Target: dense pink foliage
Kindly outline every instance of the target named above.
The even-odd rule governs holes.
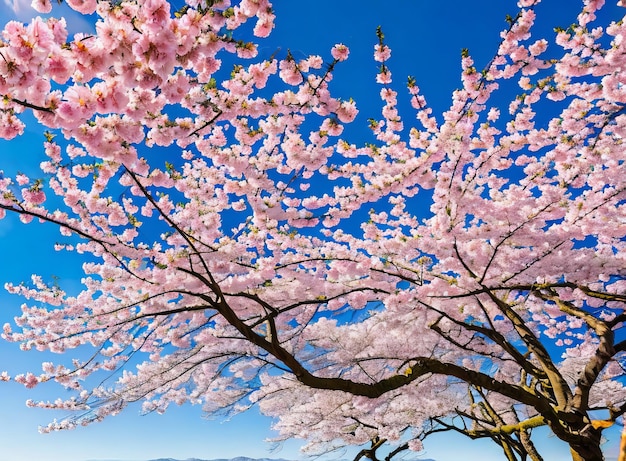
[[[592,408],[607,408],[611,423],[626,409],[624,362],[626,191],[626,72],[626,23],[594,24],[601,1],[586,1],[576,25],[558,33],[549,58],[543,56],[551,38],[531,38],[535,1],[520,1],[520,14],[512,19],[492,62],[481,72],[466,53],[462,58],[461,88],[453,94],[450,109],[435,117],[413,78],[401,94],[386,63],[392,51],[379,30],[373,58],[379,63],[381,118],[370,123],[376,142],[362,144],[342,135],[358,113],[356,102],[333,97],[329,85],[333,72],[349,65],[349,48],[339,43],[325,57],[256,59],[256,44],[237,39],[238,28],[253,18],[255,35],[265,37],[272,30],[273,14],[268,0],[195,2],[175,13],[166,0],[68,1],[77,12],[98,14],[95,34],[69,37],[64,20],[35,18],[30,24],[11,22],[4,27],[0,52],[0,136],[9,140],[24,133],[23,111],[32,111],[40,124],[59,138],[47,137],[41,179],[22,176],[0,178],[2,212],[18,212],[23,221],[55,222],[65,240],[57,249],[86,254],[82,292],[71,295],[39,278],[6,289],[29,299],[16,326],[4,326],[4,337],[30,348],[63,353],[86,344],[93,348],[93,358],[64,365],[45,363],[42,371],[14,377],[28,387],[52,378],[77,392],[70,400],[31,405],[81,410],[80,416],[54,423],[45,431],[91,422],[119,412],[128,402],[143,400],[145,411],[163,411],[172,403],[200,403],[210,412],[226,408],[242,410],[254,403],[275,418],[282,437],[308,438],[313,450],[383,439],[418,451],[430,430],[470,420],[477,436],[502,437],[498,428],[534,418],[576,449],[601,439],[588,414]],[[504,105],[498,86],[509,78],[519,85]],[[398,98],[409,98],[417,118],[400,118]],[[115,382],[89,378],[126,368]],[[497,411],[491,422],[478,417],[485,405]],[[52,8],[48,0],[37,0],[33,5],[44,13]],[[224,80],[223,62],[239,62]],[[523,438],[527,431],[520,426],[512,433]]]

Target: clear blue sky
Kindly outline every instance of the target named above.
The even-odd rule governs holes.
[[[279,47],[283,50],[289,48],[296,57],[317,53],[327,57],[332,44],[342,42],[351,48],[350,60],[338,66],[334,82],[335,88],[345,97],[354,97],[361,110],[360,120],[378,116],[378,88],[373,83],[377,67],[372,57],[376,26],[382,25],[388,43],[394,51],[389,64],[400,92],[407,75],[414,75],[432,107],[438,112],[447,108],[451,92],[458,84],[460,50],[468,47],[480,68],[490,59],[499,41],[499,31],[505,27],[504,16],[516,14],[515,2],[511,0],[438,1],[426,0],[375,1],[369,0],[318,0],[311,2],[276,0],[277,28],[261,48],[262,55],[269,56]],[[271,444],[262,442],[273,434],[269,429],[270,422],[253,411],[226,422],[204,419],[200,409],[193,407],[173,408],[165,415],[140,416],[138,408],[129,407],[124,414],[87,428],[47,435],[38,435],[37,426],[46,424],[57,415],[44,410],[27,409],[23,402],[28,398],[55,399],[63,391],[52,385],[29,392],[14,383],[0,384],[0,461],[81,461],[99,459],[137,460],[161,457],[189,458],[216,458],[242,456],[298,458],[298,442],[286,444],[280,451],[270,453]],[[9,281],[27,280],[33,271],[45,277],[57,276],[65,288],[79,285],[80,259],[56,253],[49,248],[56,238],[56,231],[49,228],[48,239],[40,226],[24,226],[12,218],[0,222],[0,286]],[[469,445],[463,437],[446,436],[427,440],[424,456],[442,461],[467,459],[472,450],[485,461],[502,459],[501,452],[491,445]],[[27,135],[10,143],[0,143],[0,169],[12,170],[40,152],[40,135]],[[0,369],[7,369],[12,373],[28,370],[38,371],[43,355],[19,353],[14,345],[0,343]],[[548,21],[542,23],[542,33],[553,35],[553,26],[569,26],[576,12],[567,10],[564,5],[579,5],[579,1],[545,0],[539,11]],[[6,1],[0,4],[0,19],[2,23],[11,18],[28,19],[30,0]],[[545,459],[555,461],[568,460],[568,450],[555,437],[542,437]],[[21,300],[0,292],[0,323],[7,321],[18,313]],[[69,29],[82,30],[91,26],[81,18],[71,15]],[[616,18],[625,11],[609,4],[606,12]],[[615,448],[616,440],[614,433],[607,446]],[[336,456],[350,457],[350,453]]]

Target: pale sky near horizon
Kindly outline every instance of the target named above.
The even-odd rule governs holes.
[[[377,66],[372,58],[376,26],[381,25],[393,52],[390,64],[400,95],[407,75],[414,75],[435,112],[446,109],[453,89],[458,85],[460,50],[466,46],[475,57],[478,67],[485,65],[495,50],[506,14],[516,15],[515,2],[486,0],[460,1],[403,0],[388,2],[368,0],[318,0],[314,2],[276,0],[277,27],[271,37],[261,45],[261,54],[269,56],[279,47],[289,48],[296,57],[317,53],[329,58],[332,44],[341,42],[351,47],[350,59],[337,67],[335,82],[338,90],[355,99],[362,112],[361,121],[377,116],[378,96],[367,98],[372,88]],[[52,385],[29,391],[14,383],[0,383],[0,461],[43,461],[142,460],[164,457],[209,459],[241,456],[297,459],[300,442],[289,442],[277,451],[271,452],[272,445],[263,441],[273,435],[269,428],[270,422],[255,410],[227,421],[204,418],[200,408],[188,406],[172,408],[165,414],[140,416],[138,406],[128,408],[123,414],[94,425],[69,432],[39,435],[36,427],[47,424],[55,415],[45,410],[27,409],[23,402],[28,398],[54,399],[62,395],[61,389]],[[41,228],[35,225],[25,226],[11,218],[0,222],[0,325],[19,313],[20,299],[6,294],[1,287],[6,282],[28,280],[30,273],[37,272],[46,277],[57,276],[66,286],[79,285],[80,258],[66,255],[62,259],[49,248],[56,235],[41,239]],[[426,451],[412,458],[432,458],[438,461],[456,461],[480,454],[482,461],[502,460],[501,451],[492,444],[477,444],[459,436],[444,435],[426,441]],[[0,370],[8,369],[12,374],[29,370],[37,372],[43,357],[34,353],[20,353],[16,347],[0,341]],[[543,12],[549,20],[542,33],[550,33],[555,25],[568,26],[576,14],[563,8],[563,0],[544,0]],[[28,134],[16,142],[0,144],[0,171],[11,161],[11,155],[28,155],[31,149],[40,149],[40,138],[29,139]],[[0,23],[12,18],[28,19],[30,0],[4,0],[0,5]],[[555,438],[545,435],[540,442],[546,461],[570,460],[566,446]],[[68,21],[75,30],[87,28],[90,24],[74,14]],[[350,459],[354,452],[331,454],[324,459]],[[616,431],[610,434],[607,453],[616,450]],[[613,8],[613,0],[606,10],[613,18],[626,10]]]

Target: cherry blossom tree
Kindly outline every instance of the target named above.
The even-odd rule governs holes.
[[[74,416],[51,424],[44,432],[98,421],[140,400],[145,411],[165,411],[171,403],[199,403],[209,412],[244,411],[253,404],[275,419],[280,438],[304,437],[313,451],[345,445],[369,445],[362,454],[374,459],[381,444],[390,444],[394,451],[419,450],[432,432],[452,431],[497,442],[508,459],[542,459],[531,441],[532,429],[544,425],[571,447],[572,460],[602,460],[601,433],[626,412],[624,380],[625,313],[626,156],[622,142],[626,131],[626,22],[599,23],[596,16],[604,1],[585,0],[576,23],[548,38],[531,37],[535,0],[519,0],[519,15],[510,18],[494,57],[484,69],[477,69],[469,52],[463,52],[461,81],[447,112],[435,114],[418,88],[419,76],[409,78],[407,88],[392,82],[389,47],[379,29],[375,46],[382,113],[370,122],[371,140],[353,139],[349,129],[358,112],[356,102],[332,95],[332,74],[349,70],[349,48],[339,43],[326,55],[300,59],[280,50],[265,61],[257,56],[257,42],[272,31],[274,16],[268,0],[190,0],[178,11],[165,0],[70,0],[69,7],[97,18],[95,32],[69,37],[63,18],[6,23],[0,48],[0,136],[8,140],[22,135],[30,112],[45,132],[40,176],[5,173],[0,179],[2,216],[15,212],[23,222],[60,230],[57,251],[84,254],[82,291],[67,294],[58,284],[34,275],[30,283],[8,284],[7,290],[28,299],[14,325],[5,324],[3,337],[26,348],[63,353],[59,360],[13,378],[29,387],[54,379],[72,391],[70,399],[29,405],[77,411]],[[414,113],[400,115],[398,98],[410,100]],[[42,13],[52,10],[50,0],[36,0],[33,5]]]

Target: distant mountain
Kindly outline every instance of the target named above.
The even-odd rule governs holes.
[[[147,460],[148,461],[290,461],[282,458],[258,458],[238,457],[228,459],[222,458],[208,460],[195,458],[190,458],[185,460],[181,460],[172,458],[162,458]],[[434,459],[428,458],[416,458],[411,461],[435,461]],[[339,461],[347,461],[345,460],[336,460]]]
[[[147,460],[148,461],[290,461],[282,458],[279,459],[275,458],[259,458],[237,457],[234,458],[227,459],[225,458],[213,459],[209,460],[196,458],[190,458],[183,460],[171,458],[162,458]],[[435,461],[434,459],[416,458],[411,461]],[[92,461],[122,461],[120,460],[89,460]],[[346,461],[344,460],[335,460],[338,461]]]
[[[227,459],[222,458],[207,460],[195,458],[190,458],[185,460],[181,460],[170,458],[163,458],[148,460],[149,461],[289,461],[282,458],[278,459],[274,458],[258,458],[238,457]],[[411,461],[436,461],[436,460],[429,458],[416,458]],[[336,460],[339,461],[346,461],[344,460]]]
[[[162,458],[146,460],[147,461],[290,461],[285,459],[271,458],[258,458],[238,457],[226,459],[222,458],[209,460],[196,458],[188,458],[183,460],[179,459],[171,458]],[[131,460],[109,459],[94,459],[90,460],[85,461],[129,461]],[[425,461],[435,461],[433,460],[422,460]]]
[[[150,461],[289,461],[284,459],[268,458],[258,458],[238,457],[228,459],[222,458],[208,460],[195,458],[189,458],[185,460],[181,460],[170,458],[162,458],[147,460]]]
[[[176,459],[172,458],[162,458],[147,460],[150,461],[290,461],[285,459],[279,458],[281,459],[273,458],[260,458],[238,457],[233,458],[219,458],[210,460],[194,458],[190,458],[183,460]],[[423,461],[428,461],[427,459]]]

